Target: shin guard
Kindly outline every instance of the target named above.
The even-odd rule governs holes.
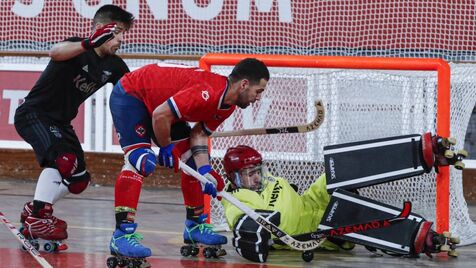
[[[365,141],[334,145],[324,147],[324,158],[328,193],[336,189],[344,189],[349,190],[401,179],[422,174],[431,170],[431,165],[429,169],[425,161],[429,158],[428,153],[424,153],[422,147],[422,136],[416,134]]]
[[[394,207],[342,190],[336,190],[332,195],[328,206],[320,224],[319,229],[325,230],[354,224],[371,222],[373,220],[391,218],[399,214],[401,209]],[[385,228],[375,228],[375,226],[364,226],[361,231],[347,234],[336,237],[347,241],[388,252],[405,255],[413,255],[415,252],[414,244],[415,238],[420,228],[421,223],[425,222],[424,218],[412,212],[408,218]]]

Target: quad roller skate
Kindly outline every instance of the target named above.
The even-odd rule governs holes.
[[[456,245],[460,243],[459,237],[451,236],[451,232],[444,232],[439,234],[431,230],[431,233],[427,236],[427,240],[425,254],[431,257],[431,253],[435,253],[446,252],[448,256],[455,257],[459,255],[456,249]]]
[[[110,246],[111,255],[114,256],[107,258],[107,267],[110,268],[120,267],[137,268],[147,268],[152,266],[147,262],[146,257],[151,256],[151,250],[139,243],[143,236],[135,232],[137,225],[136,223],[125,223],[120,225],[120,228],[115,230],[111,239]]]
[[[37,216],[31,215],[32,203],[26,203],[23,211],[22,211],[20,220],[22,224],[19,230],[32,245],[35,249],[40,250],[40,241],[44,241],[43,246],[43,250],[49,253],[62,251],[68,249],[67,245],[62,243],[62,240],[67,239],[67,223],[51,215],[53,211],[51,204],[40,210]],[[23,251],[25,250],[22,246]]]
[[[466,150],[462,150],[454,151],[454,145],[456,145],[456,139],[451,137],[452,138],[445,138],[438,136],[434,136],[432,139],[433,146],[436,156],[436,165],[441,166],[450,165],[454,165],[455,168],[460,170],[464,169],[465,166],[462,160],[468,156],[468,152]]]
[[[455,151],[454,146],[456,143],[456,139],[452,137],[448,138],[443,137],[436,135],[432,136],[431,133],[427,132],[422,136],[423,144],[424,158],[429,168],[434,165],[437,172],[439,166],[444,166],[453,165],[456,169],[460,170],[464,169],[465,165],[462,160],[468,156],[468,152],[465,150],[461,150]],[[429,152],[430,145],[431,143],[432,153]],[[433,153],[434,157],[430,156]],[[428,150],[424,149],[428,148]]]
[[[185,229],[183,235],[185,245],[181,247],[180,251],[182,256],[186,257],[189,256],[197,256],[199,252],[199,246],[203,246],[202,253],[205,258],[217,258],[226,255],[226,251],[220,246],[227,243],[227,237],[214,233],[212,225],[204,223],[208,215],[205,214],[200,216],[197,222],[190,220],[186,220],[185,225]]]

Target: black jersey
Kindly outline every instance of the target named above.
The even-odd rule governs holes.
[[[109,81],[114,84],[126,73],[130,71],[124,61],[119,57],[115,55],[106,56],[102,58],[97,55],[95,51],[92,49],[86,51],[75,57],[65,61],[55,61],[51,60],[32,89],[26,97],[24,102],[19,108],[20,110],[27,111],[33,110],[58,122],[69,124],[77,115],[79,106],[90,96]],[[82,38],[72,37],[65,41],[80,41]]]

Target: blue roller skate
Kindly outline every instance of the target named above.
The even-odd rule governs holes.
[[[125,223],[120,225],[120,228],[115,230],[111,239],[110,246],[110,251],[113,256],[107,259],[107,268],[123,267],[126,266],[132,268],[145,268],[150,267],[150,265],[145,258],[151,256],[151,251],[149,248],[145,247],[139,242],[143,238],[141,234],[135,233],[138,224],[135,223]]]
[[[205,223],[206,217],[207,219],[207,214],[204,214],[199,217],[198,222],[190,220],[185,220],[185,229],[183,235],[185,245],[181,247],[181,255],[186,257],[187,256],[194,256],[198,255],[199,251],[199,246],[203,245],[203,256],[206,258],[217,258],[226,255],[226,251],[220,246],[227,243],[227,238],[224,236],[218,234],[213,231],[213,226]]]

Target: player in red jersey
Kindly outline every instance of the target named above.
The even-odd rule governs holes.
[[[223,179],[210,167],[207,144],[209,135],[227,118],[232,114],[236,106],[244,108],[260,99],[269,79],[269,72],[265,64],[256,59],[248,58],[239,62],[228,77],[195,68],[177,65],[155,64],[145,66],[124,76],[114,88],[110,100],[110,107],[120,144],[125,154],[125,164],[116,181],[115,196],[116,230],[113,235],[110,245],[111,251],[114,255],[138,258],[144,258],[151,255],[151,250],[137,242],[139,236],[135,233],[137,226],[134,220],[143,179],[154,171],[158,160],[159,165],[177,169],[177,159],[180,158],[203,175],[216,181],[216,185],[210,183],[203,185],[192,177],[183,173],[181,182],[186,212],[184,239],[187,244],[221,245],[226,243],[226,237],[213,233],[210,227],[204,223],[203,206],[203,193],[216,197],[217,191],[221,191],[224,186]],[[151,139],[160,147],[158,159],[151,149]],[[189,122],[197,122],[191,128]]]

